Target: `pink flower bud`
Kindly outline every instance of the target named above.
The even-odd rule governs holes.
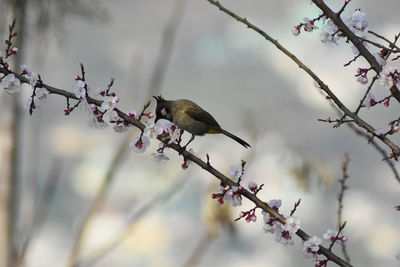
[[[298,36],[300,33],[300,27],[298,26],[296,26],[292,28],[292,33],[294,36]]]

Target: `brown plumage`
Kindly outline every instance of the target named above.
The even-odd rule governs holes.
[[[178,126],[179,128],[192,134],[192,137],[188,143],[189,144],[193,140],[195,135],[216,134],[221,133],[233,139],[242,145],[247,148],[251,146],[248,143],[238,137],[223,129],[221,127],[217,121],[213,118],[214,117],[195,103],[189,100],[183,99],[171,101],[167,101],[160,96],[158,97],[153,97],[157,100],[156,115],[156,121],[161,118],[169,120]]]

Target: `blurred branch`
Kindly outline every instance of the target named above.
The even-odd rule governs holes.
[[[116,171],[117,171],[124,159],[128,149],[127,143],[131,136],[127,136],[127,138],[122,142],[113,159],[100,186],[100,188],[95,198],[90,206],[81,223],[76,237],[73,246],[71,254],[70,254],[68,266],[77,266],[77,262],[84,242],[88,227],[93,219],[95,214],[102,206],[106,198],[109,189],[111,185],[114,180]]]
[[[400,176],[394,164],[392,159],[390,159],[388,155],[384,149],[374,140],[367,134],[363,132],[359,129],[355,127],[355,126],[351,124],[346,124],[350,127],[349,128],[353,130],[356,134],[361,136],[368,140],[368,143],[372,145],[382,156],[382,158],[386,158],[386,160],[385,161],[391,170],[396,180],[400,183]]]
[[[198,265],[200,261],[204,256],[206,252],[212,243],[212,242],[215,238],[215,235],[213,235],[208,232],[207,232],[205,233],[204,233],[200,240],[198,242],[195,249],[194,249],[192,253],[188,259],[187,262],[185,262],[183,266],[186,267],[193,267]]]
[[[22,247],[20,252],[17,266],[24,266],[26,259],[27,252],[31,243],[35,236],[39,235],[46,221],[47,221],[48,215],[52,206],[59,181],[61,177],[61,173],[60,168],[61,164],[59,160],[56,159],[51,165],[45,184],[43,191],[40,198],[36,198],[34,212],[34,218],[27,237]],[[39,189],[35,192],[39,193]],[[36,187],[40,187],[37,184]]]
[[[343,229],[346,222],[343,222],[343,213],[342,215],[343,207],[343,201],[344,193],[348,188],[346,184],[347,179],[349,178],[347,170],[348,170],[348,167],[350,160],[348,153],[344,153],[344,161],[342,165],[342,171],[343,175],[341,179],[339,180],[340,186],[340,190],[338,196],[338,217],[337,221],[338,235]],[[350,263],[350,258],[347,252],[346,246],[345,242],[341,242],[341,246],[344,257],[346,261]]]
[[[183,177],[176,182],[171,185],[168,190],[163,193],[159,194],[147,203],[140,208],[128,219],[126,224],[114,238],[109,241],[104,245],[92,256],[87,260],[82,263],[79,263],[78,266],[83,266],[88,267],[93,265],[106,256],[110,253],[130,237],[133,230],[136,226],[138,221],[147,214],[155,208],[165,203],[180,190],[182,189],[185,184],[188,180],[187,178]]]
[[[160,90],[163,81],[169,64],[177,33],[180,24],[183,17],[185,8],[186,0],[175,0],[173,9],[168,21],[166,27],[163,32],[162,39],[158,56],[150,81],[149,89],[148,93],[149,93],[148,97],[155,95],[157,95]]]

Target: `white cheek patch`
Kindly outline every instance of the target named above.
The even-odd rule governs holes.
[[[167,116],[168,113],[167,112],[165,108],[162,108],[161,111],[161,115],[163,116]]]

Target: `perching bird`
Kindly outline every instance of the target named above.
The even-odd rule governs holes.
[[[251,146],[248,143],[229,132],[221,128],[217,121],[210,114],[195,103],[189,100],[184,99],[169,101],[164,99],[160,96],[152,96],[157,100],[156,115],[156,122],[160,119],[166,119],[176,124],[179,128],[192,134],[191,138],[184,148],[194,139],[195,135],[201,136],[207,134],[217,134],[221,133],[233,139],[242,145],[247,148]]]

